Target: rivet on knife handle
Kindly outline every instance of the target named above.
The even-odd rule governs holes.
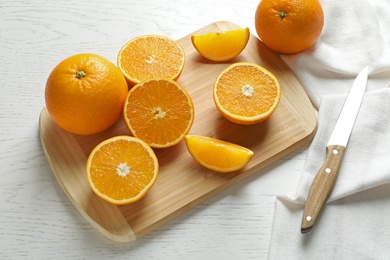
[[[327,146],[327,157],[325,162],[319,171],[314,179],[308,195],[308,196],[304,210],[302,222],[301,227],[301,232],[306,233],[310,231],[313,227],[322,209],[332,190],[338,174],[341,164],[345,149],[345,146],[335,145]]]

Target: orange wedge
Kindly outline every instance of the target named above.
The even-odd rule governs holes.
[[[129,136],[117,136],[106,140],[97,145],[89,155],[86,166],[87,179],[90,186],[96,194],[105,200],[113,204],[120,205],[132,203],[141,199],[152,187],[155,182],[158,175],[159,166],[157,158],[153,150],[144,142],[137,138]]]
[[[226,61],[231,59],[235,57],[241,53],[244,49],[249,41],[250,35],[250,31],[248,27],[244,28],[217,32],[212,32],[204,34],[194,35],[191,36],[191,40],[193,45],[200,55],[210,60],[215,61]]]
[[[153,79],[138,84],[131,88],[125,101],[123,114],[125,122],[128,128],[133,135],[141,139],[154,148],[164,148],[172,146],[180,142],[189,131],[194,121],[194,106],[191,98],[188,93],[180,84],[175,81],[166,79]]]
[[[121,71],[130,85],[134,85],[146,80],[157,78],[164,78],[176,80],[178,79],[184,67],[185,61],[185,54],[183,49],[177,42],[170,38],[164,36],[154,35],[147,35],[137,37],[131,40],[124,45],[119,52],[117,60],[118,66]]]
[[[186,135],[185,140],[188,149],[193,158],[200,164],[208,169],[218,172],[226,173],[239,170],[245,167],[254,155],[253,151],[250,150],[242,146],[228,142],[213,138],[203,136],[191,135]]]
[[[247,125],[259,123],[269,118],[278,106],[281,96],[281,90],[280,85],[276,77],[270,72],[264,68],[254,63],[246,62],[239,62],[231,65],[221,72],[214,85],[213,96],[215,104],[220,113],[229,120],[235,123]]]

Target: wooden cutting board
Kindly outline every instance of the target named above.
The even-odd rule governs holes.
[[[281,59],[252,35],[246,48],[239,56],[227,63],[215,63],[200,57],[194,48],[188,35],[178,41],[186,52],[186,65],[178,81],[187,89],[193,100],[195,108],[195,120],[190,134],[203,135],[233,142],[253,150],[255,154],[250,163],[242,171],[226,174],[217,173],[207,170],[196,163],[188,153],[184,141],[171,148],[161,149],[154,149],[160,164],[159,176],[153,188],[143,199],[132,205],[116,206],[102,200],[91,191],[86,179],[85,166],[88,155],[95,145],[109,137],[122,134],[130,135],[122,120],[104,132],[89,136],[74,135],[60,129],[52,120],[44,107],[40,116],[40,136],[47,159],[58,182],[73,204],[92,225],[112,240],[124,242],[135,240],[175,217],[181,213],[251,175],[311,140],[316,131],[317,121],[315,110],[297,79]],[[245,126],[234,124],[226,120],[217,112],[212,97],[212,88],[217,75],[230,64],[238,61],[248,61],[257,63],[271,71],[279,79],[282,90],[282,97],[279,105],[271,118],[255,126]],[[194,33],[201,33],[239,28],[240,27],[225,20],[207,26]]]

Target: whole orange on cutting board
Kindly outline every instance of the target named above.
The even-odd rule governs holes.
[[[180,142],[190,130],[194,120],[194,106],[190,96],[183,86],[173,80],[167,79],[151,79],[138,84],[132,87],[129,92],[124,105],[124,110],[123,114],[125,123],[128,128],[133,135],[141,139],[154,148],[164,148],[172,146]]]
[[[185,52],[178,42],[166,36],[154,35],[143,35],[130,40],[122,47],[118,54],[117,61],[119,69],[120,69],[130,85],[134,85],[147,80],[157,78],[165,78],[174,80],[178,79],[184,67],[185,61]]]
[[[115,123],[121,115],[123,109],[123,105],[128,91],[128,86],[124,77],[118,68],[112,63],[104,57],[94,54],[78,54],[65,59],[59,63],[52,71],[47,80],[45,92],[45,97],[46,107],[51,117],[62,129],[75,134],[86,135],[98,133],[106,129]]]
[[[108,139],[102,142],[95,147],[90,154],[87,161],[86,168],[87,179],[91,188],[98,196],[111,203],[118,205],[122,205],[136,202],[145,196],[154,184],[157,178],[159,170],[159,166],[157,158],[153,150],[144,142],[137,138],[129,136],[117,136]]]
[[[263,43],[273,50],[282,53],[288,54],[297,53],[310,47],[316,42],[322,31],[324,24],[324,15],[322,7],[318,0],[262,0],[257,7],[255,14],[255,25],[257,33]]]
[[[191,35],[191,40],[194,47],[198,52],[202,56],[210,60],[215,61],[226,61],[232,59],[238,55],[243,51],[247,44],[249,40],[250,36],[250,31],[248,27],[244,28],[234,29],[223,31],[215,31],[203,34],[197,34]]]
[[[232,122],[245,125],[257,124],[269,118],[276,109],[280,101],[281,95],[281,88],[278,80],[271,72],[257,64],[249,62],[238,62],[229,66],[220,73],[215,82],[213,90],[213,96],[216,107],[223,116]]]

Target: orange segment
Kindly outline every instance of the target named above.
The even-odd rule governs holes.
[[[97,145],[89,155],[86,166],[87,178],[89,185],[96,194],[108,202],[118,205],[133,203],[139,200],[151,189],[157,178],[159,167],[158,162],[153,150],[144,142],[137,138],[129,136],[117,136],[106,140]]]
[[[194,121],[194,106],[191,98],[185,89],[176,81],[164,79],[154,79],[135,85],[129,92],[124,107],[124,119],[128,128],[133,135],[143,140],[152,147],[161,148],[172,146],[180,142],[189,131]]]
[[[239,170],[245,167],[254,155],[253,151],[239,145],[209,137],[193,135],[186,135],[185,139],[187,147],[189,151],[192,156],[198,163],[207,168],[214,171],[221,172],[230,172]]]
[[[281,89],[277,78],[270,72],[264,68],[256,64],[247,62],[233,63],[219,75],[214,85],[213,94],[215,104],[220,113],[229,120],[235,123],[248,125],[258,123],[263,121],[270,117],[277,107],[281,97]]]
[[[191,36],[192,43],[196,50],[204,57],[210,60],[215,61],[226,61],[231,59],[237,56],[243,51],[247,44],[249,40],[250,36],[250,32],[249,28],[240,28],[242,29],[237,29],[218,32],[211,32],[206,34],[196,35]]]
[[[157,78],[164,78],[176,80],[180,75],[183,69],[185,61],[185,53],[181,46],[175,41],[165,36],[153,35],[146,35],[137,37],[131,40],[124,45],[119,52],[117,61],[119,68],[127,80],[129,84],[134,85],[146,80]]]

